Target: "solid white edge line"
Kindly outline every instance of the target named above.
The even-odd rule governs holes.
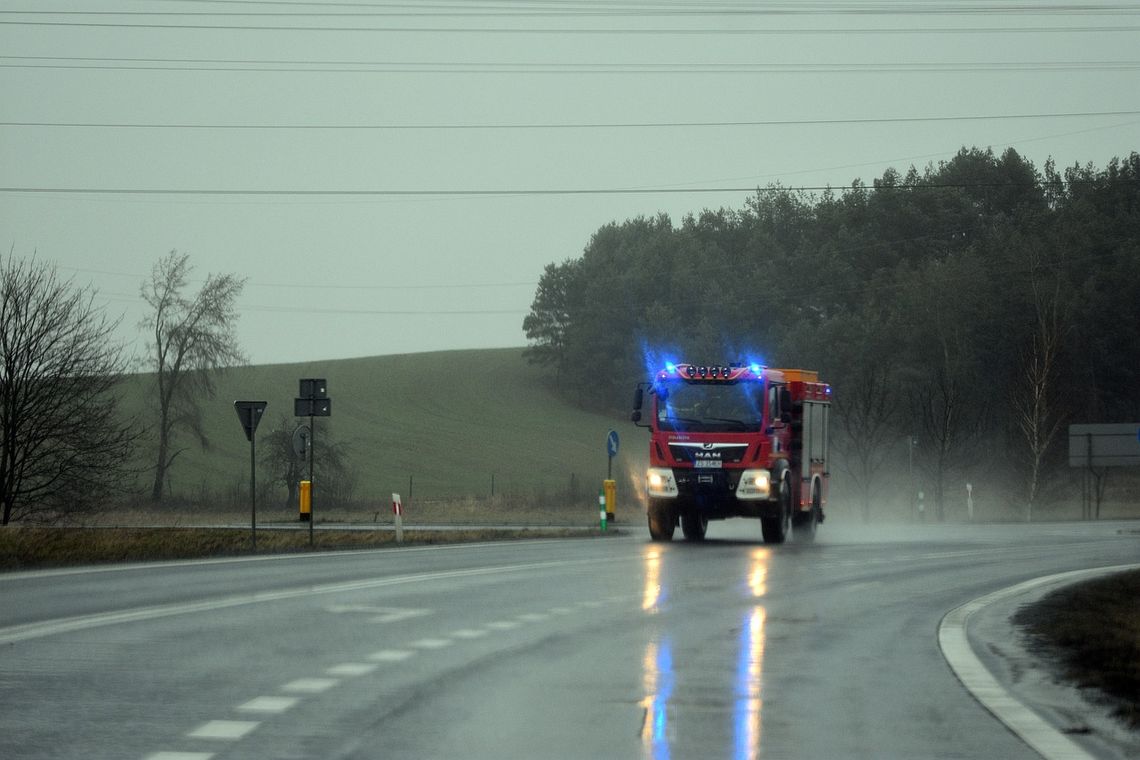
[[[939,645],[943,656],[959,680],[975,699],[1017,736],[1047,760],[1094,759],[1092,755],[1017,699],[998,682],[973,651],[968,639],[967,629],[971,616],[992,604],[1053,584],[1069,584],[1101,576],[1140,568],[1140,563],[1066,572],[1033,579],[977,598],[952,610],[943,617],[938,630]]]
[[[62,576],[128,572],[161,569],[261,562],[293,561],[334,557],[351,557],[393,551],[401,554],[427,552],[449,552],[473,549],[501,548],[505,545],[532,546],[560,542],[566,539],[540,539],[514,539],[452,544],[436,544],[427,546],[387,547],[372,549],[342,550],[233,557],[209,558],[147,562],[133,562],[111,565],[88,565],[77,567],[36,570],[14,570],[0,572],[0,577],[7,581],[32,580]]]
[[[604,562],[625,562],[637,558],[619,557],[598,559],[557,560],[400,575],[376,579],[361,580],[235,595],[217,598],[92,614],[68,618],[60,618],[0,628],[0,644],[7,644],[30,639],[121,623],[137,622],[184,614],[211,611],[258,603],[280,601],[316,595],[359,591],[399,585],[520,572],[529,570],[592,565]]]

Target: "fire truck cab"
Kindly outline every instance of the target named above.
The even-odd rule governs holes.
[[[756,364],[697,365],[667,363],[650,381],[637,385],[631,421],[650,430],[650,465],[646,478],[647,511],[650,534],[654,541],[670,541],[678,524],[688,540],[703,540],[709,521],[740,517],[759,518],[765,543],[783,543],[790,534],[797,541],[811,542],[825,517],[829,478],[828,461],[831,388],[810,370],[769,368]],[[648,399],[648,421],[642,414]]]

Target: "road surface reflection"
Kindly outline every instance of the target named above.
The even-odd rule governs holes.
[[[758,602],[767,592],[768,569],[771,553],[769,549],[758,549],[750,553],[741,577],[746,583],[751,603],[746,606],[737,637],[731,704],[732,757],[736,760],[756,760],[761,754],[763,695],[762,690],[767,614],[766,608]],[[671,756],[671,742],[674,735],[671,724],[678,717],[674,706],[678,691],[684,691],[684,679],[678,680],[675,672],[673,635],[666,621],[657,618],[661,624],[651,627],[642,660],[642,699],[639,704],[643,711],[643,720],[640,734],[646,758],[665,760]],[[644,554],[644,575],[643,610],[656,616],[662,613],[665,601],[671,596],[663,565],[671,559],[668,551],[649,549]],[[682,651],[701,647],[706,641],[693,642]],[[676,630],[693,631],[687,621]],[[703,721],[708,717],[706,713],[696,718]]]

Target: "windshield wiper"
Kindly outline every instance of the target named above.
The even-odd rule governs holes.
[[[744,430],[749,429],[749,423],[742,420],[729,418],[721,418],[713,417],[711,418],[707,418],[706,422],[716,421],[717,422],[722,422],[737,426]]]
[[[679,424],[687,427],[697,426],[698,427],[705,425],[704,420],[690,418],[676,417],[668,417],[663,421],[675,428],[676,430]]]

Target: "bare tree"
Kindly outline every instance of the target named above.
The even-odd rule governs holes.
[[[859,492],[864,522],[870,520],[871,505],[881,471],[890,452],[889,442],[896,437],[897,402],[892,391],[896,383],[895,368],[889,355],[877,355],[861,362],[846,376],[844,390],[835,398],[836,416],[842,435],[844,454],[844,466]]]
[[[260,447],[262,468],[269,470],[268,481],[279,483],[285,487],[286,493],[284,504],[285,510],[298,506],[298,485],[304,473],[306,461],[295,452],[293,446],[293,432],[297,425],[297,420],[281,415],[277,424],[263,439]]]
[[[274,428],[260,439],[259,448],[263,471],[268,470],[267,480],[284,486],[286,494],[284,504],[285,509],[296,508],[298,504],[298,484],[302,478],[309,477],[307,460],[298,457],[293,448],[293,433],[298,423],[297,419],[282,415]],[[350,445],[337,440],[330,422],[326,420],[319,431],[320,439],[317,452],[318,463],[316,468],[321,474],[321,499],[326,504],[352,501],[356,486],[356,479],[349,461]]]
[[[1036,259],[1031,263],[1030,284],[1032,293],[1033,329],[1022,352],[1020,371],[1011,401],[1015,426],[1025,445],[1027,519],[1032,520],[1034,507],[1041,489],[1046,457],[1063,423],[1063,414],[1059,411],[1058,388],[1059,361],[1068,320],[1067,309],[1063,301],[1060,281],[1049,284],[1043,283],[1039,263]]]
[[[151,498],[161,502],[168,473],[177,456],[186,449],[174,447],[174,436],[179,429],[191,432],[203,447],[209,446],[202,425],[200,398],[214,396],[214,372],[247,361],[238,347],[233,331],[237,316],[235,304],[246,282],[231,274],[209,275],[195,297],[184,296],[192,270],[188,254],[173,250],[153,267],[151,278],[142,284],[141,295],[153,311],[139,325],[150,333],[148,368],[154,371],[158,406],[157,447]]]
[[[120,419],[115,388],[127,366],[122,345],[112,338],[118,323],[94,305],[94,291],[59,280],[55,268],[35,260],[17,260],[11,253],[0,262],[0,465],[0,524],[18,521],[52,522],[103,505],[121,482],[135,440],[129,425]]]

